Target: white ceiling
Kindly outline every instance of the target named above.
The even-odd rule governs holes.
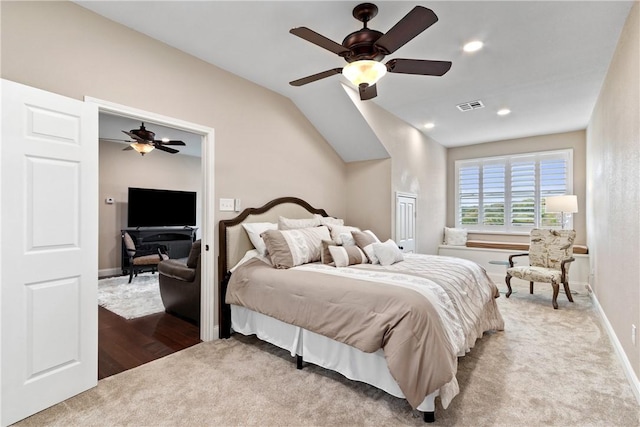
[[[444,146],[452,147],[498,140],[584,129],[588,122],[632,1],[432,1],[428,2],[378,1],[379,13],[368,25],[384,33],[417,4],[431,8],[439,18],[438,22],[384,60],[399,58],[449,60],[453,62],[451,70],[442,77],[389,74],[378,83],[378,97],[371,101],[419,129]],[[305,26],[339,43],[348,34],[361,28],[361,23],[352,17],[352,10],[358,1],[76,1],[84,7],[290,98],[346,161],[380,157],[380,145],[369,144],[370,155],[354,148],[354,140],[370,139],[371,133],[341,86],[347,80],[338,75],[300,87],[292,87],[287,82],[312,74],[345,65],[343,58],[288,33],[290,28]],[[486,108],[461,113],[455,106],[461,102],[482,100]],[[463,44],[475,39],[484,41],[484,50],[469,54],[462,51]],[[499,116],[495,113],[502,108],[512,109],[511,115]],[[429,121],[436,123],[433,129],[427,130],[422,126]]]

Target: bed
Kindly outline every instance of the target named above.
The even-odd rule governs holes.
[[[364,382],[408,401],[412,408],[422,412],[427,423],[435,420],[435,398],[439,396],[444,409],[459,392],[456,376],[457,358],[466,354],[486,331],[503,329],[504,323],[495,301],[500,294],[482,267],[472,262],[455,258],[412,254],[401,254],[402,261],[373,265],[369,246],[361,265],[348,256],[348,266],[338,268],[321,262],[298,262],[288,268],[274,268],[273,264],[280,266],[277,251],[270,245],[270,257],[254,247],[245,228],[260,223],[278,223],[278,218],[303,219],[332,219],[325,210],[315,208],[299,198],[286,197],[274,200],[259,208],[248,208],[235,218],[219,222],[219,312],[220,338],[229,338],[232,332],[252,335],[290,352],[301,370],[304,361],[338,372],[352,380]],[[321,225],[307,232],[325,235]],[[334,249],[330,252],[339,255],[343,249]],[[263,238],[269,244],[270,231]],[[380,241],[375,249],[383,249]],[[343,262],[336,257],[335,264]]]

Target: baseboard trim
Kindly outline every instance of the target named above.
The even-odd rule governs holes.
[[[109,268],[107,269],[102,269],[98,270],[98,276],[99,278],[116,276],[122,275],[122,270],[119,268]]]
[[[623,348],[614,331],[595,294],[591,292],[590,295],[593,302],[613,346],[616,354],[623,368],[623,370],[630,384],[637,401],[640,405],[640,382]]]

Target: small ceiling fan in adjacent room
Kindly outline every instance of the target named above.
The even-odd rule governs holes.
[[[387,55],[391,54],[439,20],[433,11],[418,5],[385,33],[368,28],[367,23],[378,14],[378,7],[371,3],[363,3],[353,8],[353,17],[363,23],[363,28],[346,36],[341,45],[305,27],[292,28],[290,33],[343,57],[348,63],[345,67],[332,69],[290,82],[292,86],[301,86],[337,74],[344,74],[359,90],[361,100],[368,100],[377,96],[376,82],[388,72],[419,75],[441,76],[448,72],[452,64],[450,61],[442,61],[411,59],[392,59],[385,64],[380,62]]]
[[[166,139],[156,140],[155,137],[155,133],[146,129],[142,122],[140,128],[129,131],[121,131],[132,138],[132,140],[122,140],[106,138],[100,138],[104,140],[120,142],[127,142],[131,144],[122,150],[134,150],[144,156],[147,153],[155,149],[167,152],[173,154],[180,152],[173,148],[167,147],[168,145],[183,146],[187,145],[183,141]]]

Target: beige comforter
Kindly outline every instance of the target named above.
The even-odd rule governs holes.
[[[382,347],[390,371],[409,403],[415,408],[430,394],[455,381],[458,355],[463,355],[486,330],[502,329],[503,322],[494,300],[497,290],[482,268],[473,263],[453,258],[408,254],[405,261],[386,267],[367,265],[356,268],[338,268],[317,264],[310,264],[286,270],[276,269],[257,259],[250,260],[236,269],[231,277],[227,291],[226,303],[241,306],[317,333],[367,352],[375,352]],[[457,391],[455,386],[455,392],[441,395],[445,408]]]

